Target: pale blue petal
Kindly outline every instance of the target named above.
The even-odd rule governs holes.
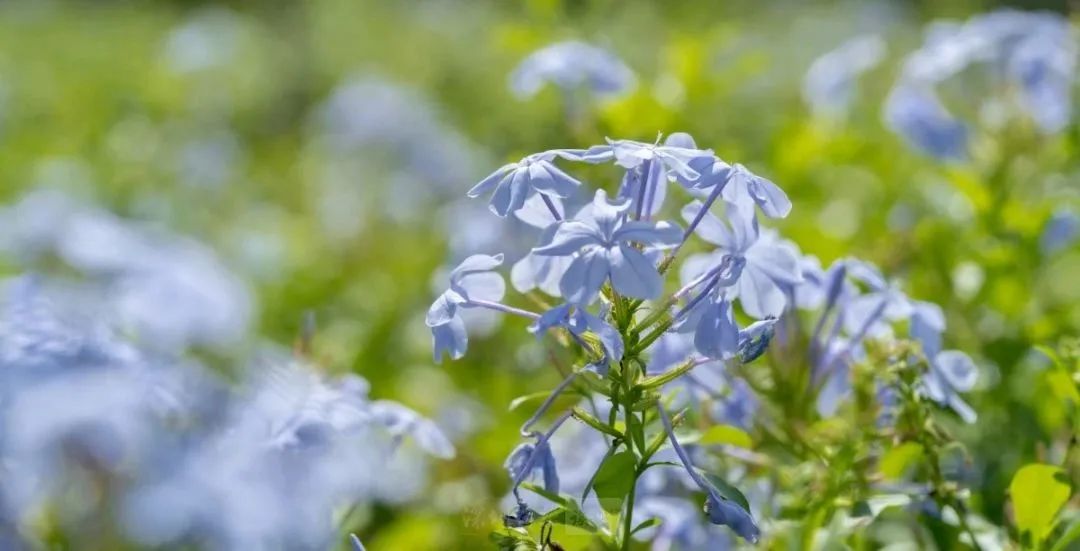
[[[449,323],[456,315],[457,307],[461,297],[452,291],[448,291],[441,294],[431,305],[427,313],[425,322],[428,327],[433,327]]]
[[[613,238],[618,241],[630,241],[637,242],[650,247],[673,247],[682,241],[683,230],[679,226],[663,221],[658,222],[628,221],[620,226],[613,234]]]
[[[567,256],[582,251],[585,247],[597,245],[603,242],[603,236],[598,233],[595,227],[586,222],[575,220],[569,220],[559,224],[550,241],[532,250],[533,254],[544,256]]]
[[[501,167],[484,179],[468,191],[466,195],[470,198],[475,198],[488,193],[495,189],[498,184],[503,181],[504,177],[510,172],[517,168],[517,163],[510,163]]]
[[[464,323],[460,317],[454,317],[448,323],[431,327],[433,338],[433,355],[435,363],[441,363],[444,353],[448,353],[453,361],[463,357],[467,349],[468,338]]]
[[[624,345],[621,337],[618,331],[612,326],[600,318],[589,313],[580,308],[578,311],[583,318],[588,329],[598,336],[609,360],[616,363],[621,360],[624,352]]]
[[[978,375],[978,371],[976,365],[968,355],[960,351],[952,350],[947,350],[938,354],[934,359],[934,364],[945,381],[956,391],[965,392],[974,388]]]
[[[768,275],[749,264],[744,267],[741,275],[735,285],[735,293],[744,312],[755,319],[763,319],[767,317],[779,317],[783,312],[786,306],[787,298],[785,294]]]
[[[611,279],[614,289],[623,296],[645,299],[655,299],[661,295],[663,288],[663,281],[656,268],[641,252],[624,243],[620,243],[618,248],[610,250],[609,255]]]
[[[454,290],[458,292],[467,299],[495,302],[499,301],[505,296],[505,282],[500,274],[492,272],[481,272],[468,274],[459,279],[459,284]]]
[[[701,317],[695,329],[694,344],[698,351],[709,358],[726,360],[734,357],[738,349],[739,331],[734,319],[730,303],[724,299],[716,303],[709,302],[703,308]]]
[[[561,198],[567,198],[575,194],[581,183],[548,161],[538,161],[530,165],[529,170],[530,184],[533,189]]]
[[[594,301],[609,273],[609,265],[607,256],[603,251],[595,249],[583,252],[573,260],[560,281],[560,290],[564,298],[569,302],[577,304],[588,304]]]

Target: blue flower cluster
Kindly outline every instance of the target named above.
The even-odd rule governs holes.
[[[504,303],[503,254],[469,256],[450,272],[449,285],[428,310],[427,323],[433,336],[435,361],[465,355],[469,336],[462,312],[475,309],[527,318],[530,331],[539,337],[552,332],[565,336],[583,351],[584,365],[559,384],[521,430],[530,441],[515,448],[505,463],[513,483],[514,513],[507,516],[507,526],[524,526],[534,518],[533,506],[518,493],[521,484],[536,477],[549,494],[580,492],[583,510],[596,512],[603,504],[590,503],[590,477],[570,476],[586,483],[568,486],[559,470],[559,430],[571,416],[595,429],[605,416],[625,426],[643,422],[630,410],[618,412],[618,393],[658,387],[669,395],[667,406],[659,399],[644,416],[658,421],[671,446],[644,451],[639,445],[623,443],[636,456],[666,456],[684,467],[689,485],[674,493],[668,485],[637,483],[635,500],[664,517],[676,515],[669,502],[695,488],[706,496],[704,519],[727,526],[748,541],[757,541],[761,531],[747,507],[735,502],[698,471],[689,449],[680,444],[665,407],[691,407],[707,399],[713,408],[706,415],[729,425],[748,427],[754,423],[757,398],[731,366],[747,364],[762,356],[775,340],[785,347],[808,341],[811,373],[821,415],[829,415],[850,391],[849,369],[865,357],[864,341],[897,337],[902,331],[921,344],[928,368],[920,384],[922,394],[972,421],[975,414],[959,396],[974,387],[978,371],[973,361],[961,352],[940,350],[945,320],[939,307],[907,298],[897,282],[887,280],[872,264],[852,258],[839,259],[827,268],[761,222],[785,218],[793,206],[781,187],[741,165],[727,163],[683,133],[676,133],[652,143],[616,139],[587,149],[561,149],[534,154],[499,169],[468,192],[470,197],[489,196],[490,211],[501,218],[513,214],[541,228],[537,244],[513,266],[511,281],[518,291],[531,294],[534,303],[555,305],[540,313]],[[559,416],[544,433],[532,429],[563,391],[583,379],[598,379],[626,386],[613,395],[602,392],[611,404],[605,409],[592,400]],[[566,210],[585,185],[556,163],[611,164],[621,176],[618,191],[594,190],[591,200],[571,215]],[[700,541],[700,524],[683,520],[661,527],[658,540]],[[682,188],[691,200],[680,210],[686,227],[661,218],[670,185]],[[594,449],[586,455],[602,462],[616,453],[620,436],[575,445]],[[796,338],[802,310],[817,312],[809,338]],[[680,256],[682,249],[701,248],[691,237],[696,235],[708,250]],[[619,435],[621,430],[609,425],[604,435]],[[678,286],[665,284],[670,273],[678,279]]]
[[[431,421],[399,403],[369,398],[367,381],[356,375],[332,375],[304,357],[261,344],[251,353],[236,350],[249,339],[250,298],[246,287],[206,248],[193,241],[116,216],[57,191],[38,190],[0,211],[1,251],[27,273],[0,281],[0,516],[0,548],[41,548],[32,528],[44,514],[53,514],[69,534],[105,529],[108,521],[127,540],[148,547],[188,545],[217,549],[327,549],[341,538],[334,514],[341,506],[410,499],[423,491],[428,457],[449,458],[456,452],[448,437]],[[197,359],[200,349],[236,363],[228,375]]]

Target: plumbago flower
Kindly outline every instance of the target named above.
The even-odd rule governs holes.
[[[931,430],[927,403],[939,403],[973,419],[957,394],[974,388],[975,363],[938,347],[945,324],[939,308],[907,298],[897,281],[888,281],[873,265],[854,259],[840,259],[827,268],[760,221],[785,218],[793,206],[781,188],[769,180],[698,147],[689,135],[675,133],[653,144],[620,139],[582,150],[553,150],[505,167],[477,187],[482,190],[519,186],[493,212],[509,214],[540,230],[537,243],[510,271],[515,288],[547,308],[539,313],[502,303],[505,290],[499,270],[503,255],[469,257],[451,272],[449,285],[427,312],[436,356],[462,357],[468,337],[459,309],[479,308],[529,319],[528,330],[547,345],[568,347],[576,365],[553,390],[516,401],[543,400],[520,430],[525,441],[512,450],[504,464],[511,482],[500,546],[553,544],[547,531],[537,541],[528,530],[536,524],[568,519],[610,546],[628,549],[633,539],[654,538],[654,545],[695,544],[726,539],[716,524],[753,543],[786,525],[757,519],[810,506],[822,514],[787,516],[786,523],[828,522],[832,514],[856,514],[838,509],[835,497],[864,487],[846,498],[851,502],[876,496],[875,474],[862,467],[830,489],[828,501],[781,503],[783,492],[821,483],[830,462],[858,459],[857,465],[875,465],[878,454],[912,433],[906,426],[890,430],[884,422],[844,424],[850,418],[890,419],[903,424],[915,417],[886,412],[913,407]],[[561,191],[554,194],[550,166],[531,171],[537,160],[548,162],[557,156],[566,161],[611,165],[621,173],[620,193],[614,200],[598,188],[591,202],[569,217],[563,197],[586,184],[558,169]],[[677,182],[691,200],[681,210],[686,229],[662,219],[670,182]],[[806,442],[801,434],[827,416],[848,429],[836,441]],[[772,488],[751,500],[713,472],[722,472],[754,488]],[[956,494],[933,494],[939,505],[965,511]],[[803,334],[802,311],[819,312],[810,332]],[[578,452],[569,466],[557,452],[568,444]],[[567,409],[560,397],[571,392],[586,398]],[[687,421],[704,432],[680,433],[680,426]],[[914,440],[927,447],[947,444],[939,439]],[[781,346],[784,361],[774,360],[769,349]],[[581,430],[595,432],[587,444],[577,438]],[[682,467],[663,477],[653,468]],[[762,475],[770,469],[791,469],[791,474]],[[707,249],[681,257],[683,247]],[[907,346],[908,338],[924,342],[922,349]],[[664,283],[678,273],[679,288]]]
[[[998,91],[985,94],[991,99],[1002,98],[1014,104],[1045,134],[1061,133],[1071,119],[1072,85],[1075,78],[1078,47],[1074,31],[1065,17],[1051,12],[1026,12],[1002,9],[974,17],[963,23],[934,22],[929,25],[923,45],[906,57],[901,73],[885,104],[885,118],[889,126],[915,148],[928,155],[944,160],[961,161],[967,158],[969,128],[942,105],[937,93],[938,86],[973,67],[984,70]]]
[[[636,79],[631,69],[612,53],[587,43],[576,41],[554,43],[537,51],[524,59],[510,76],[510,86],[513,92],[521,98],[533,97],[547,82],[555,85],[565,93],[571,93],[584,87],[597,96],[613,96],[633,89]]]

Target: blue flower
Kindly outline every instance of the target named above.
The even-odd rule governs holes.
[[[887,124],[913,147],[938,159],[955,161],[964,160],[967,156],[968,132],[967,126],[951,115],[941,103],[932,90],[924,86],[916,84],[901,83],[894,88],[887,98],[884,113]]]
[[[676,133],[672,144],[647,143],[630,140],[615,140],[607,139],[607,144],[594,146],[586,150],[566,154],[577,160],[592,163],[613,162],[618,166],[628,170],[634,170],[655,162],[665,176],[671,174],[679,181],[689,185],[698,180],[699,174],[690,164],[696,159],[710,159],[714,156],[712,150],[702,150],[675,145],[693,143],[687,141],[688,135]]]
[[[758,319],[777,317],[782,314],[787,304],[786,290],[802,282],[798,256],[790,245],[784,243],[772,232],[761,233],[754,218],[747,218],[739,207],[729,202],[724,202],[728,223],[727,226],[711,213],[705,213],[695,231],[703,239],[719,247],[709,260],[708,264],[719,264],[726,255],[746,261],[730,293],[732,298],[737,297],[746,314]],[[695,201],[684,207],[682,214],[685,220],[695,219],[702,207],[701,202]],[[700,266],[702,256],[693,265]]]
[[[505,461],[504,466],[507,470],[510,477],[515,483],[526,480],[531,476],[538,475],[542,476],[544,487],[548,492],[558,494],[560,483],[555,460],[548,442],[541,437],[536,444],[526,443],[521,444],[514,449]]]
[[[749,363],[760,357],[767,349],[775,333],[776,318],[769,318],[755,322],[738,333],[738,355],[742,363]]]
[[[570,303],[565,303],[549,310],[542,314],[540,318],[529,327],[529,331],[535,333],[538,337],[548,330],[554,327],[562,327],[581,338],[587,330],[597,335],[601,342],[608,362],[617,362],[621,360],[624,350],[624,344],[618,331],[600,317],[593,315],[580,306],[576,306]]]
[[[887,335],[891,329],[889,323],[908,318],[912,313],[912,304],[896,283],[887,281],[877,267],[867,262],[855,259],[846,259],[847,272],[853,279],[861,282],[867,287],[867,291],[861,295],[852,297],[844,303],[843,312],[844,327],[856,342],[866,335],[879,336]]]
[[[1076,242],[1077,238],[1080,234],[1080,216],[1070,210],[1062,209],[1054,213],[1045,225],[1040,236],[1040,248],[1044,254],[1053,254],[1069,247]]]
[[[560,290],[566,301],[578,304],[589,304],[595,299],[603,283],[610,278],[613,289],[625,296],[644,299],[657,298],[662,291],[662,280],[654,264],[630,243],[654,247],[668,247],[676,245],[682,238],[680,227],[664,222],[626,221],[625,214],[629,207],[629,202],[609,203],[605,191],[597,190],[589,215],[580,219],[562,222],[550,243],[533,249],[533,254],[562,257],[576,255],[560,281]]]
[[[921,301],[913,306],[910,327],[911,336],[920,342],[925,357],[929,364],[929,369],[922,379],[922,388],[931,399],[954,410],[965,422],[973,423],[977,417],[975,411],[960,397],[958,393],[970,391],[976,383],[978,372],[976,365],[967,354],[956,350],[942,350],[941,335],[945,327],[944,316],[939,306]]]
[[[369,405],[368,410],[374,419],[383,425],[390,434],[398,438],[406,436],[411,437],[418,447],[436,457],[450,459],[455,456],[455,449],[449,440],[434,422],[421,416],[414,411],[396,402],[385,400],[378,400]]]
[[[583,42],[568,41],[553,44],[536,51],[523,60],[510,76],[510,86],[514,93],[521,97],[529,97],[535,95],[545,83],[552,83],[566,92],[572,92],[584,86],[597,95],[613,95],[625,92],[633,88],[636,79],[632,71],[619,58],[607,51]]]
[[[474,198],[487,193],[493,193],[488,206],[492,212],[501,217],[523,209],[527,199],[534,193],[540,193],[550,197],[567,198],[574,194],[581,183],[560,169],[551,161],[557,156],[568,157],[572,154],[564,150],[554,150],[526,156],[520,161],[504,165],[477,184],[467,192],[467,197]]]
[[[709,521],[715,524],[728,526],[737,534],[749,542],[756,543],[760,537],[760,531],[749,512],[737,504],[722,496],[715,486],[697,471],[690,460],[686,452],[676,438],[669,418],[663,406],[657,401],[657,409],[670,442],[686,472],[707,496],[704,508]]]
[[[753,217],[755,203],[768,218],[786,218],[790,212],[792,205],[785,192],[774,183],[749,171],[745,166],[737,163],[733,166],[727,183],[721,195],[726,200],[738,206],[744,217]]]
[[[835,49],[817,58],[809,68],[804,78],[802,91],[804,100],[810,105],[815,114],[833,117],[844,114],[852,102],[858,77],[865,72],[877,66],[884,58],[886,50],[885,42],[878,34],[857,36],[846,41]]]
[[[464,322],[458,312],[459,307],[465,306],[471,298],[489,301],[496,301],[501,299],[505,291],[505,284],[499,275],[490,271],[502,264],[503,254],[493,256],[483,255],[474,255],[467,258],[451,272],[449,279],[449,288],[436,299],[429,309],[426,318],[426,323],[432,332],[434,343],[433,352],[435,361],[440,363],[444,353],[448,352],[452,359],[460,359],[465,353],[468,340]]]

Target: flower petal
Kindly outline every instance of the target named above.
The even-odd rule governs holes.
[[[662,292],[663,281],[656,268],[641,252],[624,243],[620,243],[618,247],[610,250],[609,255],[612,284],[615,290],[625,296],[644,299],[653,299],[659,297]]]

